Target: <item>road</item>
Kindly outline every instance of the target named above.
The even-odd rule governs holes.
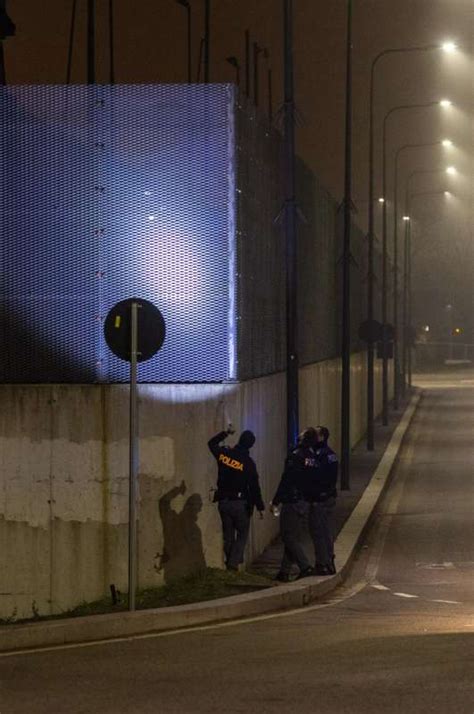
[[[204,712],[260,714],[287,713],[404,713],[474,714],[474,382],[468,374],[464,382],[424,378],[427,389],[400,454],[394,477],[347,582],[328,599],[301,611],[206,628],[192,632],[162,635],[127,641],[0,657],[0,714],[32,713],[191,714]]]

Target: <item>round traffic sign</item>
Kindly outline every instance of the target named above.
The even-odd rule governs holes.
[[[137,362],[142,362],[151,358],[161,347],[165,338],[166,330],[164,318],[158,308],[149,301],[139,298],[131,298],[117,303],[109,312],[106,318],[104,326],[104,336],[110,350],[118,357],[129,362],[131,358],[131,320],[132,304],[137,303]]]

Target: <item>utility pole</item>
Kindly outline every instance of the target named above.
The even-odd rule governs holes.
[[[351,344],[350,295],[351,245],[351,209],[352,203],[351,188],[352,166],[352,0],[348,0],[347,7],[346,79],[345,153],[344,225],[343,251],[342,328],[342,374],[341,397],[341,489],[346,490],[350,489],[350,420]]]
[[[95,76],[95,0],[87,0],[87,85],[95,84],[96,79]]]
[[[286,354],[287,360],[287,441],[288,449],[292,448],[296,442],[299,429],[298,396],[298,371],[299,367],[297,337],[297,245],[296,222],[295,171],[295,155],[294,122],[295,113],[293,75],[293,30],[292,26],[293,14],[292,0],[283,0],[284,36],[284,121],[285,220],[286,256],[286,316],[287,338]]]

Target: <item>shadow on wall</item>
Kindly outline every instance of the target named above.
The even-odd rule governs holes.
[[[165,583],[183,575],[197,572],[206,569],[206,564],[203,548],[201,531],[197,523],[203,504],[202,497],[198,492],[189,496],[180,512],[173,510],[171,503],[179,495],[184,495],[186,491],[186,486],[183,480],[179,486],[173,488],[162,496],[159,500],[159,509],[163,530],[163,552],[158,555],[157,572],[163,572]]]

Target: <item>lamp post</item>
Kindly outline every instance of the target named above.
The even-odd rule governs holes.
[[[187,16],[187,38],[186,42],[187,52],[187,69],[188,83],[192,83],[192,29],[191,6],[189,0],[175,0],[180,5],[186,10]]]
[[[211,0],[205,0],[205,11],[204,34],[204,82],[209,84],[210,78],[210,24],[211,4]]]
[[[286,350],[287,392],[287,443],[289,450],[295,443],[299,428],[298,399],[298,366],[297,325],[297,302],[296,224],[295,167],[294,113],[295,115],[293,68],[293,0],[283,0],[284,44],[284,117],[285,205],[284,216],[286,252],[286,329],[287,335]]]
[[[384,426],[388,425],[388,357],[387,320],[388,289],[387,282],[387,188],[386,163],[387,143],[386,139],[387,129],[387,121],[396,112],[415,109],[429,108],[435,106],[440,106],[440,101],[430,101],[432,102],[404,105],[399,105],[392,108],[385,114],[383,121],[382,156],[382,175],[383,187],[382,192],[384,199],[382,209],[382,330],[382,423]],[[448,100],[440,100],[444,102]]]
[[[440,168],[429,170],[417,170],[410,173],[407,180],[405,198],[405,206],[406,210],[404,215],[405,227],[404,258],[403,295],[403,340],[402,363],[402,394],[405,394],[408,375],[408,384],[411,388],[411,349],[410,345],[411,337],[411,307],[410,303],[411,289],[411,261],[410,257],[411,249],[411,217],[409,212],[410,206],[410,185],[414,177],[421,175],[436,174],[443,173],[452,174],[456,172],[455,168],[451,166],[446,168]],[[442,193],[436,191],[432,193]]]
[[[253,44],[253,54],[254,88],[254,102],[255,106],[258,106],[259,94],[259,55],[263,52],[263,48],[255,41]]]
[[[422,46],[416,46],[401,48],[389,48],[378,53],[371,63],[369,103],[369,184],[368,223],[368,264],[367,287],[367,320],[369,325],[373,323],[374,315],[374,214],[373,208],[374,188],[374,87],[375,71],[378,63],[383,57],[405,53],[432,51],[442,49],[450,53],[455,47],[453,43],[444,43],[444,45],[433,44]],[[374,343],[373,336],[369,335],[367,347],[367,450],[374,450]]]
[[[400,389],[400,353],[399,346],[400,342],[398,318],[399,311],[398,310],[399,303],[398,288],[398,276],[399,272],[398,267],[398,181],[399,161],[402,153],[410,149],[439,146],[449,147],[453,144],[448,138],[440,141],[422,143],[406,144],[398,148],[395,155],[394,170],[394,206],[393,211],[394,215],[393,228],[393,314],[394,336],[394,408],[398,409],[399,405]]]
[[[342,348],[341,352],[342,370],[341,393],[341,490],[348,490],[350,486],[350,400],[351,336],[350,301],[351,240],[352,172],[352,0],[348,0],[347,7],[346,72],[345,141],[344,217],[343,257],[342,264],[343,268],[342,311]]]

